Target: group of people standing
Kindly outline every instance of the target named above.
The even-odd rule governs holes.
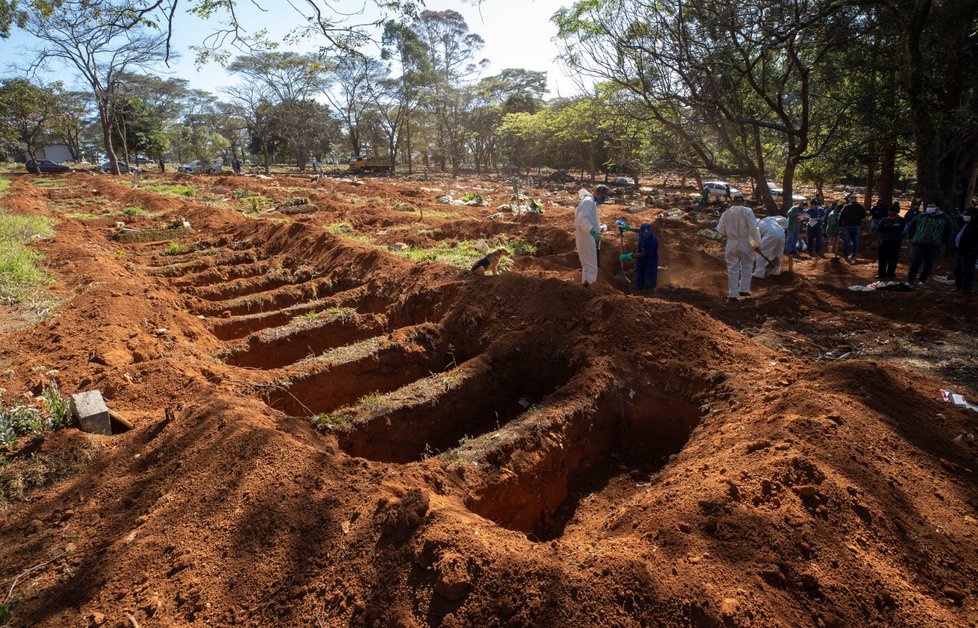
[[[845,204],[832,203],[827,213],[813,200],[791,208],[786,212],[789,222],[784,254],[796,255],[800,247],[798,243],[802,222],[807,222],[807,235],[805,247],[810,254],[822,254],[820,229],[823,222],[828,243],[828,252],[838,259],[840,236],[842,241],[842,257],[850,263],[855,263],[859,252],[860,236],[865,218],[870,216],[870,231],[878,236],[877,265],[877,280],[897,281],[896,271],[904,239],[911,243],[906,283],[911,286],[924,284],[931,275],[934,265],[944,250],[952,249],[955,256],[954,278],[956,291],[971,291],[973,284],[975,259],[978,254],[978,225],[971,223],[978,209],[968,208],[956,217],[940,209],[936,203],[926,203],[922,212],[916,202],[904,216],[898,202],[879,203],[868,212],[853,195],[849,195]]]
[[[903,216],[898,202],[876,205],[869,212],[850,194],[844,204],[835,202],[826,210],[817,199],[802,202],[786,211],[786,216],[772,216],[758,220],[741,193],[735,193],[732,205],[722,213],[716,231],[726,239],[725,255],[728,271],[728,299],[733,301],[750,295],[752,279],[781,273],[781,258],[805,250],[812,255],[830,253],[838,259],[840,239],[842,257],[850,263],[856,263],[864,220],[870,216],[870,231],[879,237],[877,279],[896,282],[896,272],[904,238],[910,241],[910,255],[906,283],[912,287],[925,283],[931,274],[935,263],[946,248],[954,250],[955,291],[972,291],[978,251],[978,207],[967,208],[957,218],[943,211],[934,203],[927,203],[921,212],[917,203]],[[575,214],[577,250],[581,261],[583,282],[586,287],[597,280],[601,227],[596,208],[608,198],[608,187],[599,184],[593,194],[583,189],[579,192],[581,201]],[[619,229],[639,232],[638,251],[621,256],[636,263],[636,280],[640,290],[655,289],[658,264],[658,241],[648,223],[634,230],[620,221]]]

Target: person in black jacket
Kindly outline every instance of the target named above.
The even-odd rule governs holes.
[[[889,208],[886,216],[880,219],[877,225],[877,229],[879,236],[878,261],[878,268],[877,279],[892,281],[896,279],[895,271],[901,247],[905,223],[904,219],[899,215],[899,204],[895,201]]]
[[[857,202],[855,195],[850,195],[847,199],[847,204],[842,208],[839,219],[839,223],[843,242],[843,255],[849,263],[854,263],[858,253],[859,243],[859,236],[862,222],[867,214],[865,207]]]
[[[976,261],[978,261],[978,223],[975,222],[975,218],[978,214],[978,209],[972,207],[965,210],[962,217],[962,226],[954,238],[955,254],[955,267],[954,271],[955,291],[968,292],[972,290]]]

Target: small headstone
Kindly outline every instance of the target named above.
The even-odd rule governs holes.
[[[82,431],[105,435],[111,435],[111,424],[108,409],[101,394],[98,390],[75,393],[70,399],[70,408],[72,413],[77,419]]]

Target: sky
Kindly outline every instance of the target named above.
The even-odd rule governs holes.
[[[570,5],[572,0],[485,0],[480,4],[464,1],[427,0],[424,8],[432,10],[452,9],[462,14],[472,32],[480,35],[486,42],[480,56],[491,63],[481,76],[490,76],[508,68],[521,68],[548,72],[548,98],[572,96],[582,92],[575,80],[555,60],[559,53],[559,46],[554,40],[558,29],[549,19],[560,7]],[[235,83],[238,79],[230,75],[217,63],[209,63],[199,68],[195,66],[191,45],[199,45],[205,36],[214,31],[214,25],[189,15],[181,15],[175,27],[173,46],[181,55],[169,68],[161,67],[158,75],[188,79],[191,87],[216,92]],[[284,0],[255,0],[270,11],[259,11],[250,0],[241,0],[239,17],[246,27],[253,29],[265,28],[273,38],[280,39],[299,23],[300,17]],[[30,49],[36,44],[25,33],[15,31],[9,40],[0,41],[0,70],[4,76],[22,75],[17,66],[23,67],[31,58]],[[70,69],[52,67],[43,80],[61,80],[70,86],[77,86]],[[351,14],[360,12],[364,5],[362,0],[339,0],[332,5]],[[283,44],[281,49],[302,52],[316,50],[319,42],[313,39],[298,45]],[[363,17],[351,16],[350,20],[363,20],[377,13],[369,4]]]

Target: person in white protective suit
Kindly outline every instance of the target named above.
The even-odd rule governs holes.
[[[761,238],[761,249],[755,254],[753,278],[764,278],[768,272],[774,277],[781,273],[782,258],[784,251],[788,221],[784,216],[770,216],[758,221],[758,227]]]
[[[596,207],[606,201],[608,194],[608,187],[599,184],[595,189],[594,195],[582,188],[579,192],[580,202],[575,213],[575,226],[576,246],[582,267],[582,284],[587,287],[596,281],[598,276],[598,248],[600,241],[600,224]]]
[[[738,296],[749,296],[753,269],[754,253],[760,249],[761,239],[756,217],[751,209],[743,205],[744,197],[738,192],[734,197],[734,205],[725,210],[720,219],[717,230],[720,235],[726,237],[725,257],[728,270],[728,301],[736,301]]]

